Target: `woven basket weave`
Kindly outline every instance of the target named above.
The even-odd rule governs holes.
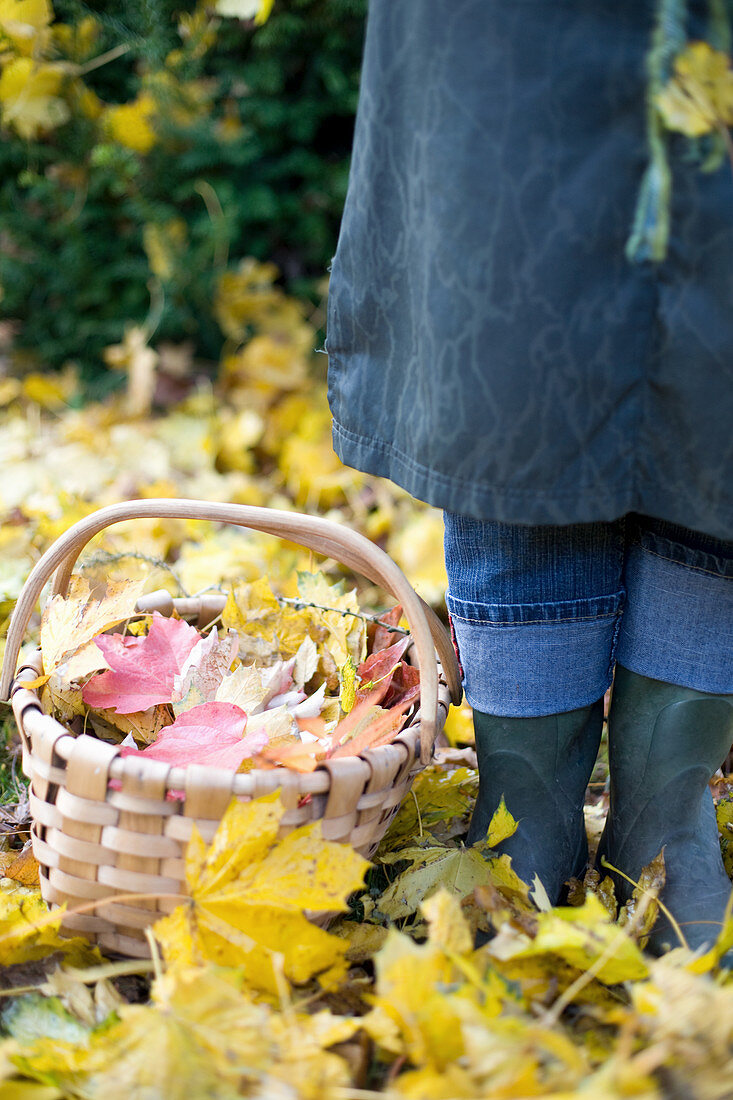
[[[107,951],[138,957],[150,955],[145,929],[160,916],[171,911],[185,893],[184,853],[194,825],[209,842],[232,796],[247,800],[279,789],[284,808],[283,831],[320,819],[326,839],[349,843],[368,858],[374,852],[419,769],[427,763],[451,703],[461,701],[460,677],[452,645],[439,620],[416,594],[394,562],[367,539],[333,523],[308,516],[246,506],[168,499],[129,502],[101,509],[73,526],[48,549],[31,573],[17,603],[9,629],[0,685],[3,700],[10,696],[23,743],[23,768],[31,783],[32,838],[44,898],[50,905],[85,906],[85,913],[67,913],[62,928],[81,933]],[[336,559],[393,595],[402,605],[414,639],[408,655],[421,668],[421,704],[392,743],[357,755],[323,762],[313,773],[299,774],[284,768],[239,773],[197,765],[177,769],[158,761],[118,756],[120,747],[80,734],[43,713],[37,692],[20,685],[43,673],[39,650],[15,672],[21,643],[43,586],[53,576],[52,594],[65,594],[76,559],[90,538],[114,522],[151,517],[213,520],[269,532]],[[224,602],[218,595],[178,601],[161,592],[139,600],[138,611],[180,615],[204,627],[218,615]],[[91,902],[119,895],[95,911]],[[183,792],[183,800],[166,798],[171,790]]]

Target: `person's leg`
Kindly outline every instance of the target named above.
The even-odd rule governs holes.
[[[603,718],[603,696],[612,679],[613,649],[623,602],[621,583],[624,549],[622,522],[536,527],[477,521],[467,516],[445,513],[445,547],[449,586],[447,601],[468,702],[473,706],[480,788],[468,838],[471,843],[481,839],[502,796],[520,827],[497,851],[511,855],[515,871],[529,883],[537,873],[553,903],[557,901],[568,877],[581,873],[588,857],[582,809],[585,791],[596,758]]]
[[[666,883],[660,897],[681,926],[690,947],[698,948],[711,943],[718,933],[732,890],[721,859],[717,827],[708,782],[726,756],[733,741],[733,544],[647,517],[631,516],[628,523],[629,541],[624,577],[628,596],[618,641],[616,674],[609,718],[610,811],[598,855],[633,879],[664,848]],[[670,923],[662,913],[653,931],[649,947],[658,952],[680,943]],[[620,901],[627,898],[632,888],[621,876],[614,876]]]

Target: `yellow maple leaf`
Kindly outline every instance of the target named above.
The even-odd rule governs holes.
[[[306,603],[320,606],[310,608],[315,622],[326,629],[328,635],[323,645],[330,651],[337,668],[342,668],[350,658],[358,665],[364,660],[366,648],[366,624],[360,616],[360,609],[356,590],[346,591],[341,581],[331,586],[322,573],[301,572],[298,576],[298,596]]]
[[[67,598],[59,595],[52,598],[44,609],[41,625],[41,644],[45,677],[58,669],[69,680],[82,677],[97,669],[107,667],[101,652],[94,643],[94,638],[103,631],[126,620],[135,614],[135,605],[144,588],[145,581],[110,581],[102,599],[93,598],[88,580],[73,576]]]
[[[320,822],[301,827],[278,841],[279,822],[284,811],[275,794],[246,804],[232,801],[209,848],[195,831],[186,853],[186,882],[191,901],[157,923],[153,929],[170,964],[207,959],[223,965],[241,966],[251,986],[276,994],[278,965],[287,979],[300,984],[317,974],[322,984],[331,984],[344,974],[347,943],[310,923],[303,911],[342,911],[347,908],[345,898],[362,884],[367,862],[349,847],[322,840]]]
[[[502,960],[555,955],[583,971],[592,967],[599,980],[608,984],[643,978],[648,975],[648,967],[636,943],[613,921],[598,898],[590,892],[581,907],[558,908],[537,914],[538,931],[534,938],[505,926],[487,948],[490,954]]]
[[[7,63],[0,76],[0,103],[3,123],[12,127],[22,138],[29,140],[62,124],[69,116],[68,106],[60,95],[66,74],[63,65],[43,62],[38,63],[29,57],[18,56]]]
[[[11,879],[0,879],[0,965],[7,966],[39,959],[56,952],[63,952],[73,964],[78,965],[102,961],[97,948],[92,948],[83,937],[66,937],[59,934],[59,927],[63,919],[64,909],[58,909],[50,914],[37,888],[24,885]]]

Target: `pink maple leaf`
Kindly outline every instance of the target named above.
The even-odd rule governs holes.
[[[222,702],[207,702],[194,707],[178,716],[175,722],[162,730],[156,741],[141,751],[131,747],[121,749],[121,756],[143,756],[181,767],[193,764],[202,764],[236,771],[243,761],[261,750],[268,742],[267,734],[260,730],[243,736],[247,718],[245,712],[235,704]]]
[[[167,618],[156,612],[147,635],[139,637],[124,636],[117,634],[99,635],[95,640],[110,668],[87,683],[82,691],[82,698],[87,705],[101,709],[113,708],[122,715],[145,710],[154,705],[171,701],[176,677],[180,674],[188,655],[201,638],[198,631],[183,621]]]

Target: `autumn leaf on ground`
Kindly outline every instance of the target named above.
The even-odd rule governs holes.
[[[194,764],[237,770],[245,759],[250,758],[264,747],[268,740],[266,732],[259,730],[245,733],[247,717],[239,707],[228,703],[208,702],[181,713],[172,724],[163,728],[155,741],[142,750],[130,747],[121,748],[121,756],[133,755],[166,762],[173,766],[184,767]]]
[[[28,841],[21,851],[0,851],[0,878],[4,877],[26,886],[37,887],[39,883],[39,872],[38,863],[33,853],[31,841]]]
[[[621,909],[618,915],[618,924],[623,927],[644,947],[657,918],[659,911],[658,897],[664,887],[666,879],[666,872],[664,856],[664,848],[641,872],[631,897]]]
[[[417,835],[422,835],[423,831],[439,828],[442,840],[453,833],[466,832],[466,819],[474,804],[478,787],[478,776],[476,771],[461,767],[450,770],[433,765],[418,773],[412,786],[411,797],[404,800],[380,847],[380,853],[398,848]]]
[[[92,597],[89,583],[85,579],[75,576],[71,578],[68,597],[54,596],[45,607],[42,617],[40,635],[44,672],[46,676],[57,670],[69,681],[80,678],[107,665],[103,652],[94,641],[104,631],[127,620],[135,614],[136,602],[144,589],[144,581],[110,581],[102,599]]]
[[[556,955],[584,972],[593,966],[598,980],[609,984],[642,978],[648,974],[648,967],[638,947],[625,931],[612,921],[603,905],[595,895],[589,893],[582,907],[557,907],[548,912],[537,913],[537,933],[534,938],[505,925],[486,948],[489,954],[501,960],[525,958],[548,955]]]
[[[250,986],[275,994],[278,990],[276,967],[280,965],[286,978],[299,984],[316,975],[323,984],[331,985],[345,973],[348,943],[308,922],[304,911],[345,911],[347,896],[362,885],[368,863],[349,846],[322,840],[320,821],[297,829],[278,840],[279,825],[284,809],[275,794],[247,803],[231,802],[209,849],[195,830],[186,854],[186,882],[191,901],[157,923],[153,928],[170,966],[208,960],[224,965],[242,967]]]
[[[62,952],[77,966],[100,960],[98,950],[81,937],[65,937],[60,935],[58,930],[63,918],[63,909],[58,909],[50,914],[37,888],[20,885],[10,879],[0,881],[0,964],[6,966],[42,958],[58,951]]]
[[[437,888],[442,887],[460,900],[473,892],[474,888],[487,880],[488,875],[486,861],[476,849],[435,845],[422,847],[413,846],[398,850],[382,857],[383,861],[389,864],[409,859],[411,866],[400,874],[384,892],[378,902],[379,911],[394,921],[401,919],[415,913],[421,904]]]
[[[156,704],[170,702],[173,694],[176,678],[180,675],[190,653],[201,637],[197,630],[183,621],[165,617],[155,612],[148,634],[143,636],[100,635],[95,641],[110,669],[86,683],[82,693],[86,705],[102,709],[112,708],[124,714],[142,711]]]
[[[518,824],[506,807],[503,794],[499,805],[494,813],[490,822],[487,835],[487,841],[490,848],[494,848],[514,834],[518,828]]]

